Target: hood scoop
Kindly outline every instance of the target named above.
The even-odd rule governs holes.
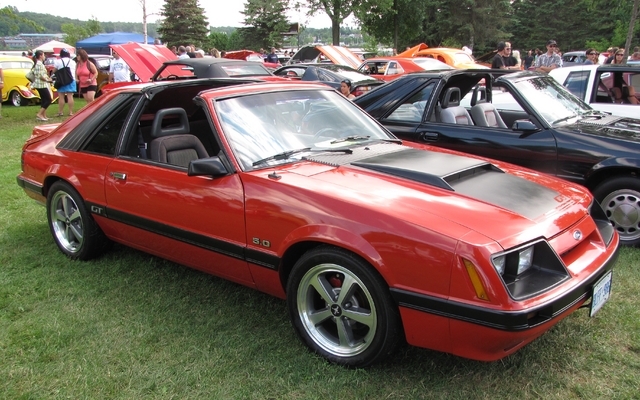
[[[504,172],[488,162],[469,157],[414,149],[407,149],[402,151],[379,155],[350,163],[351,165],[429,185],[451,191],[510,210],[530,219],[534,219],[556,208],[564,201],[569,200],[564,196],[560,196],[558,192],[533,182]]]
[[[399,152],[375,156],[364,160],[350,163],[352,165],[400,177],[453,191],[455,183],[475,175],[491,172],[504,173],[499,169],[486,161],[443,153],[429,152],[413,149],[407,149]]]

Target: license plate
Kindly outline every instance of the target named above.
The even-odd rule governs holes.
[[[590,317],[593,317],[607,301],[610,297],[612,277],[612,270],[604,276],[594,285],[591,305],[590,312]]]

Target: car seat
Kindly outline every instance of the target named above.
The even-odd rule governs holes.
[[[195,136],[190,134],[190,129],[186,111],[182,108],[168,108],[159,110],[155,115],[151,130],[151,134],[152,140],[150,146],[151,159],[155,161],[183,167],[187,168],[191,161],[201,158],[207,158],[209,156],[205,148],[199,139]],[[165,126],[161,126],[165,117],[169,117],[178,118],[179,122],[176,124]]]
[[[500,115],[492,103],[480,102],[471,108],[471,115],[476,125],[486,127],[494,127],[507,128],[506,124],[505,124]]]
[[[451,87],[446,90],[441,102],[440,121],[445,123],[465,125],[473,125],[472,119],[466,109],[460,105],[461,95],[460,89],[456,87]]]

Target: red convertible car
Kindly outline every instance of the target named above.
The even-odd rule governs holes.
[[[253,83],[239,79],[197,79],[137,84],[111,90],[60,125],[38,125],[22,149],[22,171],[16,179],[28,196],[45,205],[49,228],[59,249],[71,259],[86,260],[99,255],[114,241],[286,299],[293,326],[307,347],[336,364],[361,367],[383,360],[401,341],[478,360],[497,360],[520,349],[580,307],[588,305],[593,316],[609,297],[619,238],[601,209],[586,188],[509,164],[418,144],[405,145],[344,96],[323,85],[307,83]]]

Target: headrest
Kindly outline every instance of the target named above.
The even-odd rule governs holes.
[[[175,107],[177,108],[168,108],[159,110],[155,115],[151,131],[151,136],[154,138],[165,136],[181,134],[187,134],[190,132],[188,119],[186,112],[183,108]],[[162,126],[163,119],[168,116],[179,119],[179,123],[163,127]]]
[[[455,107],[460,105],[461,95],[460,89],[456,87],[451,87],[446,90],[442,100],[442,108]]]
[[[471,106],[475,106],[477,104],[482,103],[486,103],[487,101],[487,97],[486,86],[476,85],[474,88],[472,93]]]

